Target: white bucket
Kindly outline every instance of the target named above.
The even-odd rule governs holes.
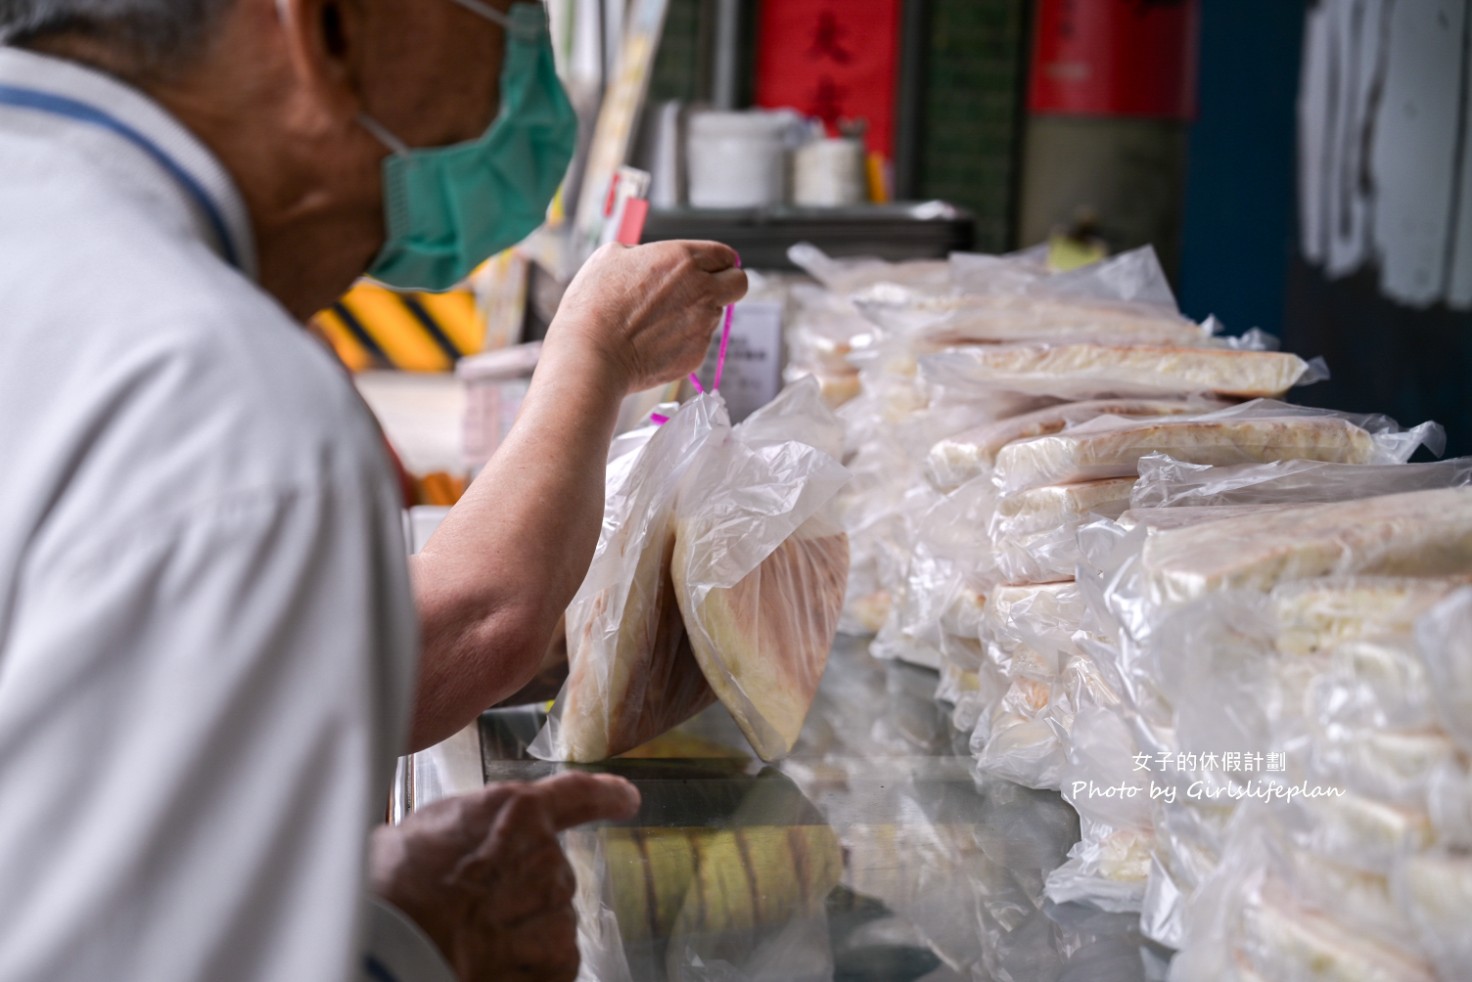
[[[780,204],[785,198],[786,141],[793,119],[790,113],[702,111],[691,115],[688,122],[686,146],[689,203],[693,206],[707,208],[749,208]]]

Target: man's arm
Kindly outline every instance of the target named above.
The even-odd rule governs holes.
[[[411,741],[416,750],[445,738],[530,680],[553,636],[557,622],[581,582],[596,544],[602,517],[605,462],[619,405],[625,394],[681,377],[700,365],[722,308],[743,296],[746,283],[731,249],[714,243],[672,242],[629,248],[608,246],[596,253],[569,288],[549,334],[517,422],[488,465],[413,562],[414,589],[424,643]]]

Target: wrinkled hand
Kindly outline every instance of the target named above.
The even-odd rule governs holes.
[[[397,827],[382,826],[374,834],[370,843],[369,874],[372,889],[410,917],[429,935],[464,982],[485,979],[574,979],[579,965],[573,900],[575,879],[556,837],[558,832],[591,821],[630,818],[638,808],[639,794],[627,781],[607,775],[567,772],[529,784],[507,783],[490,785],[481,791],[439,802],[414,813]]]
[[[546,343],[580,343],[590,347],[626,378],[628,391],[638,391],[685,376],[700,366],[723,309],[746,295],[747,277],[737,266],[736,252],[723,244],[700,241],[668,241],[637,246],[605,245],[595,252],[567,288]]]

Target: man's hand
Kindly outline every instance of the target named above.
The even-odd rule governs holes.
[[[747,277],[737,266],[737,254],[725,244],[701,241],[668,241],[638,246],[606,245],[593,254],[568,287],[548,335],[547,344],[578,343],[610,362],[626,382],[626,391],[638,391],[685,376],[700,366],[723,308],[741,299],[747,291]]]
[[[370,842],[369,873],[371,889],[411,918],[433,939],[463,982],[487,979],[575,979],[579,965],[573,899],[576,883],[556,836],[560,831],[592,821],[628,819],[637,811],[640,796],[629,782],[610,776],[570,771],[531,784],[505,783],[487,786],[482,791],[439,802],[413,814],[397,827],[380,826]]]
[[[561,617],[585,575],[599,536],[604,502],[604,465],[622,400],[627,394],[682,377],[701,364],[723,308],[745,295],[746,279],[731,248],[712,242],[666,242],[634,247],[608,246],[595,253],[565,292],[516,422],[489,463],[413,561],[415,594],[423,634],[411,750],[441,741],[474,720],[479,713],[521,689],[531,679]]]

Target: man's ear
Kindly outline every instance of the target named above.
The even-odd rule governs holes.
[[[287,55],[299,92],[309,95],[312,101],[327,116],[338,122],[355,119],[363,107],[361,67],[364,52],[365,10],[360,0],[275,0],[285,42]]]

